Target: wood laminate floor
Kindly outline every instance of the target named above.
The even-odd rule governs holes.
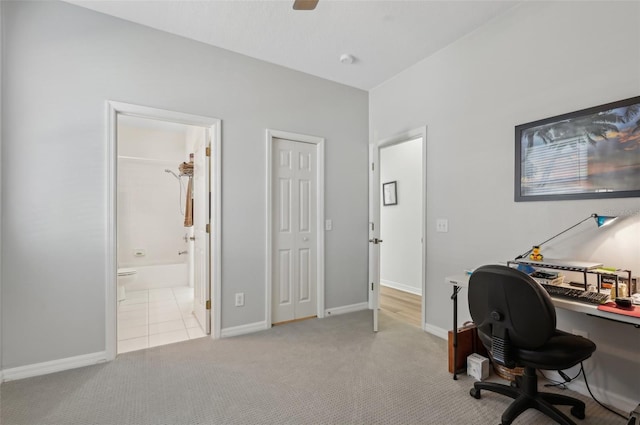
[[[421,308],[422,300],[421,296],[402,291],[381,285],[380,300],[380,308],[394,317],[404,322],[421,328]]]

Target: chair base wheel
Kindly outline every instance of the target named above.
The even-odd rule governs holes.
[[[583,407],[576,406],[572,407],[570,411],[571,415],[579,419],[585,419],[586,415],[585,416],[585,411],[584,407]]]
[[[479,399],[481,398],[481,394],[479,389],[473,388],[471,388],[469,392],[471,396],[475,398],[475,399]]]

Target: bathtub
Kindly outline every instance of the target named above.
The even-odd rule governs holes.
[[[126,290],[130,291],[161,288],[181,286],[189,286],[189,267],[188,263],[178,263],[176,264],[169,264],[146,266],[136,266],[137,274],[135,281],[127,284]]]

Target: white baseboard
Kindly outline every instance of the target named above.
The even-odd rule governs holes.
[[[448,330],[447,330],[425,323],[424,326],[424,330],[429,333],[446,340],[448,339]]]
[[[268,329],[271,327],[264,321],[260,322],[251,323],[249,324],[236,326],[222,329],[221,332],[221,338],[236,336],[252,333]]]
[[[604,390],[590,383],[589,386],[594,395],[599,401],[608,406],[618,409],[627,414],[633,410],[638,404],[638,400],[631,399],[623,395],[606,390]],[[591,396],[582,377],[566,384],[567,388],[591,399]],[[557,382],[565,381],[557,372],[551,371],[545,371],[545,375]]]
[[[411,293],[417,295],[422,296],[422,289],[389,280],[385,280],[381,279],[380,282],[381,285],[395,289],[405,292]]]
[[[349,313],[368,309],[368,304],[369,303],[365,302],[360,303],[327,309],[325,311],[325,316],[330,316]]]
[[[107,358],[106,351],[66,358],[50,361],[28,365],[8,369],[4,369],[1,373],[2,381],[10,381],[48,374],[106,362]]]

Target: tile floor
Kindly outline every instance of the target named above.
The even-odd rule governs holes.
[[[179,287],[152,289],[126,292],[126,299],[119,303],[117,312],[118,338],[117,350],[119,354],[127,352],[203,337],[204,333],[192,312],[193,308],[193,288],[183,286]]]

